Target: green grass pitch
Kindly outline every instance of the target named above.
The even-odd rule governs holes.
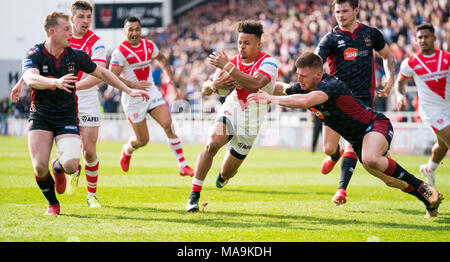
[[[86,206],[86,181],[84,171],[80,178],[79,188],[75,196],[57,195],[61,205],[61,215],[56,217],[44,216],[48,203],[38,188],[34,179],[26,138],[0,137],[0,242],[32,242],[41,241],[64,242],[69,241],[96,242],[248,242],[364,242],[369,241],[392,242],[450,242],[449,226],[450,208],[445,199],[441,206],[439,217],[435,219],[424,219],[425,209],[422,203],[413,197],[398,190],[385,186],[383,182],[370,175],[358,164],[348,190],[348,203],[342,206],[332,204],[331,199],[337,188],[339,177],[339,166],[325,177],[320,172],[320,165],[325,155],[320,152],[313,154],[307,151],[266,148],[253,148],[237,174],[223,190],[215,188],[215,181],[224,153],[224,148],[218,153],[203,187],[201,202],[208,202],[205,212],[186,213],[185,208],[191,185],[191,178],[178,176],[175,158],[167,144],[150,144],[136,151],[132,158],[130,171],[124,174],[118,166],[122,143],[101,141],[97,144],[100,163],[98,187],[98,197],[103,206],[97,210]],[[450,198],[450,168],[447,157],[436,172],[436,185],[446,198]],[[402,166],[422,179],[419,173],[419,165],[429,160],[427,156],[392,155]],[[194,145],[184,145],[184,153],[189,164],[194,167],[196,158],[202,147]],[[52,155],[57,154],[54,146]]]

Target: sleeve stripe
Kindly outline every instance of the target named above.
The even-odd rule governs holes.
[[[94,61],[102,62],[106,63],[106,60],[102,59],[92,59],[92,61],[93,61],[96,62]]]
[[[123,66],[111,63],[110,65],[112,66],[121,67],[125,67]]]
[[[410,77],[409,77],[400,72],[400,74],[403,78],[408,79],[412,78]]]

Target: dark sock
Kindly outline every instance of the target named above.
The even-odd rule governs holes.
[[[46,177],[42,178],[38,178],[35,174],[35,179],[38,185],[45,197],[48,201],[50,205],[59,204],[58,200],[57,200],[54,187],[55,183],[52,176],[51,177],[50,172]]]
[[[340,156],[340,145],[338,144],[336,152],[332,155],[331,154],[331,158],[334,162],[335,161],[339,160]]]
[[[346,189],[350,181],[357,163],[357,158],[355,153],[351,152],[345,152],[341,163],[341,174],[339,184],[339,188],[341,188]]]
[[[389,158],[388,159],[389,162],[388,167],[384,173],[388,175],[404,181],[412,186],[413,186],[414,190],[416,190],[420,187],[423,182],[423,181],[418,179],[413,175],[408,172],[404,169],[397,163],[393,160]]]
[[[222,177],[221,173],[218,174],[218,180],[222,183],[226,181],[222,178]]]
[[[405,192],[414,196],[423,202],[426,207],[430,205],[430,204],[423,196],[423,195],[418,192],[416,188],[415,190],[414,187],[410,185],[409,184],[408,188],[404,189],[403,192]]]

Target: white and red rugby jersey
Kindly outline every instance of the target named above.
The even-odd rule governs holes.
[[[423,54],[419,52],[406,59],[402,62],[400,72],[401,76],[407,79],[413,77],[417,88],[419,99],[419,106],[447,106],[450,102],[450,53],[436,49],[434,54],[429,56]]]
[[[276,60],[268,54],[261,51],[258,56],[253,63],[244,63],[239,54],[230,59],[230,62],[234,64],[236,68],[245,73],[253,77],[257,72],[261,72],[269,78],[270,82],[264,87],[261,89],[272,95],[274,89],[276,80],[278,77],[278,70],[279,66]],[[247,98],[250,93],[247,89],[243,88],[238,85],[234,91],[228,96],[226,100],[230,100],[230,103],[239,104],[243,112],[248,106]],[[213,81],[217,78],[220,73],[221,69],[218,69],[210,78],[211,81]]]
[[[112,55],[111,62],[111,66],[116,66],[123,67],[122,75],[125,79],[130,81],[137,82],[142,80],[150,82],[154,87],[154,83],[152,75],[151,68],[152,59],[157,58],[160,53],[159,49],[156,44],[149,40],[145,39],[141,39],[138,47],[134,47],[127,41],[122,42],[114,51]]]
[[[84,51],[90,57],[93,62],[98,61],[106,63],[106,47],[103,41],[95,34],[90,30],[82,37],[78,38],[73,35],[69,43],[71,48]],[[88,89],[82,90],[77,90],[77,96],[84,95],[89,95],[93,93],[97,94],[98,89],[97,85],[93,87]],[[78,75],[78,81],[85,78],[88,75],[85,73],[80,71]]]

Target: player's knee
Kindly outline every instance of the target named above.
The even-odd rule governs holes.
[[[66,173],[71,174],[77,170],[81,153],[81,139],[78,137],[64,137],[60,139],[56,144],[58,151],[59,161]]]
[[[72,174],[76,172],[78,168],[80,158],[76,159],[70,159],[65,161],[62,165],[65,172],[65,173],[70,174]]]
[[[379,169],[378,166],[379,166],[380,158],[375,156],[369,155],[363,155],[362,157],[362,161],[363,165],[368,167],[369,168],[377,170]]]
[[[204,151],[205,151],[209,154],[215,155],[219,150],[221,147],[220,143],[218,141],[214,140],[210,140],[205,147]]]
[[[323,146],[323,152],[327,155],[334,155],[332,154],[336,153],[337,146],[336,148],[336,146],[332,146],[325,144]]]
[[[48,166],[48,164],[42,163],[36,163],[33,167],[35,174],[39,177],[43,177],[47,175],[49,171]]]
[[[150,140],[149,137],[139,137],[141,138],[137,138],[136,141],[137,147],[142,147],[148,144]]]

